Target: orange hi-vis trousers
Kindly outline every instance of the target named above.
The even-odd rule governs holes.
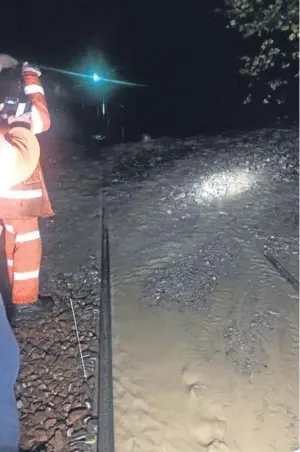
[[[38,300],[39,284],[39,275],[41,260],[42,249],[37,217],[25,219],[3,219],[3,223],[5,227],[5,250],[7,262],[8,274],[12,292],[12,303],[17,304],[34,303]]]

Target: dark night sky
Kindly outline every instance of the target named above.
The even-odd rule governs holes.
[[[142,1],[110,0],[95,1],[73,0],[55,0],[45,3],[35,0],[7,2],[1,5],[2,20],[1,35],[2,51],[22,59],[31,59],[42,64],[70,68],[81,56],[97,50],[103,52],[113,67],[117,68],[120,78],[153,85],[155,89],[131,93],[130,97],[139,96],[148,104],[154,99],[162,105],[162,113],[168,104],[170,110],[186,108],[211,116],[221,109],[222,99],[227,98],[227,103],[233,94],[238,97],[242,80],[237,74],[238,65],[237,56],[243,52],[243,42],[241,38],[225,28],[225,22],[213,14],[213,9],[221,4],[223,0],[199,0],[180,2],[165,0]]]
[[[56,0],[46,3],[31,0],[26,2],[3,2],[1,13],[5,20],[1,27],[1,42],[3,50],[24,58],[33,58],[47,65],[64,64],[91,48],[102,50],[117,67],[121,66],[123,73],[136,79],[152,83],[160,83],[165,82],[176,83],[180,80],[206,81],[220,78],[224,70],[228,69],[236,49],[231,35],[224,27],[220,19],[216,19],[212,13],[214,1],[197,1],[177,2],[165,0],[147,2],[139,1],[114,0],[110,1]]]

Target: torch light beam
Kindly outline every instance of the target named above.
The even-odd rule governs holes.
[[[90,79],[96,83],[101,82],[111,83],[124,86],[133,87],[147,87],[150,85],[143,84],[139,84],[137,83],[118,80],[102,77],[95,73],[93,75],[89,75],[81,73],[68,70],[51,67],[42,65],[38,65],[41,69],[61,73],[67,75],[79,77],[86,79]]]

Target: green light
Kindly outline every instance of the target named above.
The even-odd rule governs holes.
[[[60,73],[67,75],[79,77],[81,78],[93,80],[96,83],[100,81],[112,84],[131,87],[129,86],[136,87],[148,87],[148,85],[131,82],[130,82],[108,78],[100,77],[96,72],[92,75],[88,75],[83,73],[61,69],[56,68],[42,65],[39,65],[40,68],[45,70],[52,71]]]
[[[92,77],[95,83],[96,82],[97,82],[101,80],[101,76],[100,78],[98,74],[94,73]]]

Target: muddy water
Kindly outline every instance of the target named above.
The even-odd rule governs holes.
[[[298,381],[297,377],[298,361],[298,329],[297,298],[293,296],[290,287],[270,269],[260,254],[244,245],[238,268],[232,276],[223,277],[209,299],[210,309],[203,309],[196,312],[179,312],[175,309],[145,305],[141,288],[142,282],[153,266],[159,265],[159,260],[149,258],[156,255],[151,245],[148,250],[144,240],[143,253],[134,255],[134,251],[128,255],[128,259],[119,259],[116,253],[112,252],[113,282],[112,286],[114,329],[114,357],[116,440],[116,451],[171,452],[230,452],[278,452],[295,450],[298,442]],[[138,244],[138,229],[133,228],[127,236],[134,235]],[[175,255],[181,247],[178,241],[173,248]]]
[[[226,352],[222,330],[235,320],[239,328],[247,327],[252,318],[250,310],[243,302],[246,280],[224,282],[212,299],[213,309],[208,313],[190,314],[141,305],[138,280],[119,277],[113,284],[114,318],[116,335],[114,345],[115,369],[116,450],[153,452],[160,451],[170,452],[215,451],[271,452],[292,451],[297,442],[297,422],[296,417],[298,408],[297,387],[297,326],[295,322],[293,300],[288,297],[286,290],[275,278],[273,286],[264,291],[264,301],[279,318],[276,330],[259,333],[254,344],[255,362],[250,373],[242,371],[246,353],[238,342],[232,346],[235,356],[233,360]]]

